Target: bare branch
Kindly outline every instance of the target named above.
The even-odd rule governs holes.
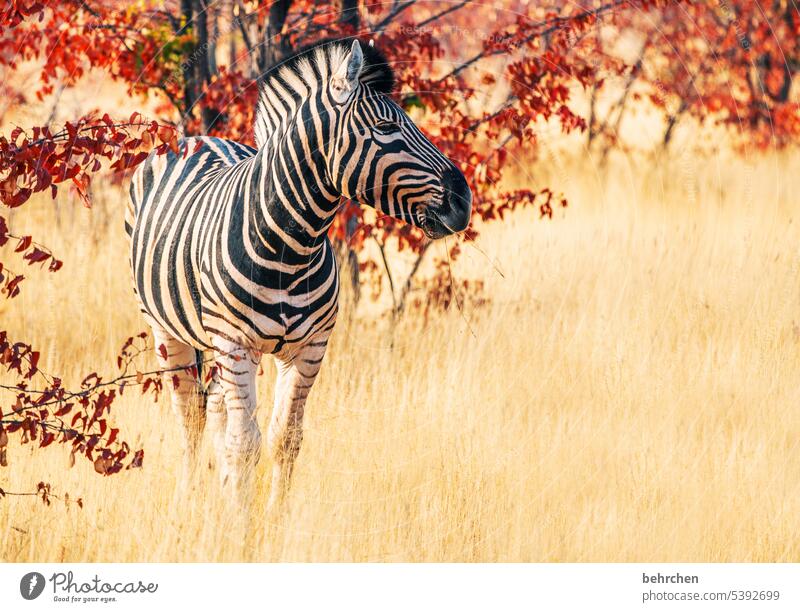
[[[469,3],[470,0],[463,0],[463,1],[448,8],[416,24],[416,28],[422,28],[446,15],[456,11],[462,8]]]
[[[396,2],[388,15],[371,28],[375,33],[380,32],[384,29],[405,10],[416,4],[417,0],[408,0],[404,2]]]
[[[421,249],[415,262],[409,274],[406,279],[398,300],[396,311],[399,314],[404,310],[406,299],[411,289],[413,279],[417,273],[428,250],[433,243],[432,241],[428,241]]]
[[[393,278],[386,255],[384,245],[373,236],[373,239],[377,245],[380,253],[389,284],[390,292],[392,299],[393,308],[392,309],[395,315],[398,311],[395,293],[395,288]]]

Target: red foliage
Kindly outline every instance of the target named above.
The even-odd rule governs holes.
[[[600,89],[609,75],[647,83],[650,101],[664,112],[669,127],[683,114],[733,128],[760,146],[787,145],[800,136],[800,109],[790,88],[800,63],[800,18],[790,2],[760,4],[744,0],[710,3],[631,0],[566,3],[514,3],[512,12],[468,3],[365,3],[344,20],[340,4],[292,0],[281,17],[278,4],[250,0],[238,3],[235,18],[210,9],[201,21],[198,1],[130,4],[111,0],[8,0],[0,10],[0,71],[16,71],[22,62],[36,63],[39,82],[28,92],[3,84],[5,105],[24,105],[31,95],[41,101],[58,84],[71,88],[93,69],[127,85],[130,95],[155,96],[160,101],[157,119],[146,119],[137,113],[123,120],[101,110],[68,120],[57,131],[47,125],[19,127],[0,137],[0,203],[19,208],[39,191],[55,195],[61,185],[69,183],[87,206],[89,180],[104,167],[117,173],[138,165],[150,151],[176,150],[178,134],[208,133],[251,143],[257,79],[267,50],[279,56],[323,37],[353,34],[372,40],[389,55],[399,77],[396,97],[433,141],[461,167],[474,193],[474,220],[496,222],[518,208],[535,207],[542,217],[552,217],[556,206],[567,206],[563,197],[545,184],[511,188],[507,179],[512,160],[529,158],[542,125],[555,125],[565,132],[595,130],[595,118],[585,119],[572,105],[576,91]],[[9,431],[45,447],[60,441],[93,461],[96,471],[107,475],[142,463],[141,451],[133,453],[106,419],[115,398],[131,383],[158,393],[162,379],[152,375],[126,373],[108,382],[91,374],[77,392],[66,392],[60,379],[40,373],[37,352],[2,332],[2,365],[21,380],[5,389],[16,395],[10,412],[3,407],[0,446],[4,458]],[[423,258],[430,245],[419,230],[384,216],[367,223],[363,209],[347,203],[330,230],[333,238],[358,250],[368,238],[383,248],[389,240]],[[464,303],[468,294],[480,296],[480,286],[451,279],[449,264],[459,253],[458,242],[448,245],[447,260],[435,262],[435,276],[423,284],[426,307]],[[0,247],[9,245],[22,263],[58,271],[63,263],[30,236],[14,234],[0,215]],[[640,61],[629,65],[604,50],[592,34],[602,26],[645,35]],[[16,296],[25,277],[0,264],[0,290],[8,297]],[[132,337],[124,348],[118,365],[130,365],[131,353],[142,349]],[[214,52],[218,41],[234,44],[226,66]],[[458,240],[475,240],[479,223],[465,231]],[[362,270],[379,270],[375,261],[361,261]],[[35,392],[27,386],[34,376],[43,383]]]
[[[11,208],[21,207],[35,193],[49,190],[54,198],[60,185],[69,182],[86,205],[91,177],[105,165],[115,172],[129,169],[141,162],[152,148],[158,153],[177,148],[178,131],[170,120],[177,111],[185,134],[203,132],[252,143],[252,121],[257,91],[252,67],[257,49],[208,75],[208,41],[202,42],[201,22],[188,23],[175,4],[158,9],[103,0],[41,1],[13,0],[0,11],[0,68],[14,71],[22,60],[40,62],[39,84],[32,93],[39,100],[51,93],[56,82],[68,87],[76,84],[90,69],[105,71],[112,79],[126,83],[131,94],[159,93],[166,102],[162,119],[149,120],[136,113],[123,122],[99,111],[68,121],[56,132],[48,126],[15,127],[8,136],[0,136],[0,202]],[[486,152],[480,139],[507,133],[520,142],[534,139],[531,127],[537,120],[558,117],[565,129],[583,129],[580,120],[568,109],[568,80],[588,81],[592,73],[564,70],[572,65],[555,46],[539,61],[522,58],[508,69],[513,91],[500,111],[474,116],[466,106],[475,90],[462,71],[500,53],[532,47],[544,32],[585,28],[589,14],[581,10],[565,17],[549,16],[542,22],[520,17],[510,32],[492,34],[474,59],[449,73],[437,74],[431,69],[446,53],[431,29],[416,29],[413,20],[399,26],[398,19],[405,7],[388,11],[372,6],[369,12],[377,16],[376,32],[360,31],[386,49],[398,70],[398,100],[407,107],[426,111],[425,127],[433,141],[462,167],[476,194],[475,215],[488,222],[517,207],[533,205],[539,196],[530,190],[500,193],[498,187],[507,153],[504,147]],[[22,443],[37,443],[40,449],[55,444],[70,444],[72,458],[79,455],[93,462],[94,470],[104,476],[142,465],[143,451],[133,451],[107,419],[114,402],[131,384],[158,394],[163,381],[157,372],[128,372],[134,357],[143,351],[144,335],[128,339],[117,362],[123,373],[107,382],[96,373],[89,374],[75,392],[67,390],[60,379],[39,370],[39,353],[23,342],[10,342],[7,332],[0,332],[0,363],[19,380],[2,388],[15,396],[10,409],[0,409],[0,458],[4,465],[9,434],[18,434]],[[354,23],[341,23],[338,5],[327,6],[305,0],[296,0],[283,26],[275,48],[290,49],[325,36],[356,33]],[[419,230],[386,217],[366,225],[361,208],[346,206],[330,233],[357,247],[369,236],[383,244],[392,237],[400,246],[424,254],[427,242]],[[15,242],[13,251],[29,265],[39,264],[54,272],[63,264],[30,236],[12,234],[4,217],[0,216],[0,246]],[[239,26],[246,40],[248,27],[262,33],[274,17],[264,4],[246,2]],[[429,303],[447,307],[453,294],[468,287],[444,281],[442,264],[427,291],[435,298]],[[24,277],[0,265],[0,287],[9,298],[18,295]],[[50,487],[41,482],[36,494],[49,504]],[[552,214],[548,189],[541,205],[543,214]],[[8,91],[7,99],[21,103],[27,98],[20,92]],[[346,229],[355,218],[362,225],[354,234]],[[490,75],[483,73],[476,85],[487,84]],[[474,239],[475,230],[469,230],[464,239]],[[457,256],[457,244],[447,256]]]
[[[800,136],[800,104],[792,93],[794,76],[800,68],[800,13],[795,3],[787,2],[760,3],[749,0],[725,0],[720,2],[692,2],[664,5],[657,15],[642,15],[626,12],[619,15],[617,26],[620,31],[628,31],[642,37],[643,43],[636,79],[648,84],[646,98],[664,113],[666,121],[664,144],[669,144],[675,123],[687,116],[702,124],[711,124],[726,128],[740,146],[780,148],[795,144]]]
[[[219,74],[214,77],[204,91],[203,103],[210,108],[218,109],[213,126],[208,135],[231,139],[254,146],[253,131],[254,113],[258,92],[255,80],[247,77],[238,71],[230,71],[225,67],[221,67]],[[186,124],[187,131],[191,133],[199,133],[202,129],[201,120],[196,117],[191,117]]]
[[[117,361],[123,373],[106,382],[96,373],[87,374],[76,391],[67,389],[60,378],[48,374],[39,368],[40,353],[24,342],[12,342],[5,331],[0,331],[0,362],[6,373],[18,377],[14,385],[2,384],[1,388],[14,394],[14,403],[8,408],[0,410],[0,445],[3,466],[7,464],[6,446],[9,434],[18,434],[22,444],[37,443],[40,449],[55,443],[70,446],[71,465],[77,455],[93,462],[95,470],[105,475],[114,474],[122,470],[141,466],[143,454],[141,449],[132,452],[128,443],[118,437],[119,429],[111,426],[108,419],[115,399],[131,384],[141,385],[144,393],[153,384],[157,394],[161,383],[153,378],[159,373],[128,372],[137,356],[146,350],[146,333],[127,340]]]
[[[170,149],[177,151],[177,132],[172,126],[164,125],[135,113],[124,123],[115,122],[107,113],[100,117],[88,115],[74,122],[67,122],[60,131],[53,133],[49,127],[34,127],[29,135],[18,126],[12,130],[9,138],[0,135],[0,168],[2,175],[0,182],[0,201],[11,208],[18,207],[29,199],[32,194],[49,188],[54,197],[59,183],[71,181],[77,193],[86,205],[90,205],[87,189],[91,181],[91,174],[101,170],[103,159],[110,161],[110,168],[115,171],[127,170],[139,164],[154,147],[158,154]]]

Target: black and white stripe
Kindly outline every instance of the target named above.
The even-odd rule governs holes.
[[[256,149],[231,141],[207,137],[186,139],[181,153],[150,157],[135,171],[125,226],[130,236],[134,286],[143,312],[154,331],[157,346],[164,344],[168,357],[159,356],[165,368],[192,364],[194,350],[213,349],[219,368],[207,392],[198,380],[186,372],[172,399],[183,428],[189,474],[201,424],[207,416],[220,456],[221,474],[242,500],[260,445],[253,378],[263,352],[276,356],[279,374],[267,445],[274,461],[271,506],[275,506],[286,488],[302,434],[301,422],[305,399],[318,372],[337,315],[338,271],[327,233],[343,195],[420,227],[433,239],[464,229],[470,220],[471,195],[461,172],[425,137],[388,95],[393,86],[393,75],[381,53],[356,41],[332,41],[304,50],[266,75],[260,84],[255,130]]]

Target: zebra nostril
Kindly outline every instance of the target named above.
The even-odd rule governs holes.
[[[471,216],[472,193],[463,174],[456,167],[452,166],[442,174],[442,184],[444,188],[444,197],[441,207],[436,210],[436,215],[445,227],[452,233],[463,231],[469,224]]]

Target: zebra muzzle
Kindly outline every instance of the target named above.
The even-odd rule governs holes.
[[[427,207],[423,230],[429,238],[436,239],[465,230],[470,222],[472,207],[472,194],[468,184],[462,173],[456,167],[452,167],[443,172],[442,183],[444,190],[444,197],[440,205]]]

